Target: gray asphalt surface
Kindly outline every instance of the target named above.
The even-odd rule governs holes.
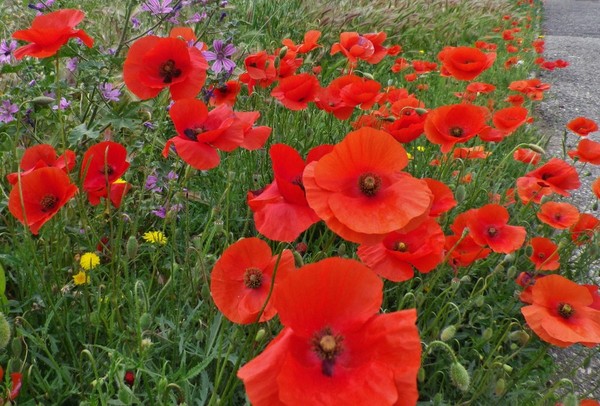
[[[540,79],[552,86],[542,102],[538,114],[538,125],[541,130],[541,134],[548,138],[547,154],[563,158],[562,141],[566,124],[575,117],[582,116],[592,119],[600,124],[600,76],[598,64],[600,60],[600,0],[544,0],[544,30],[546,43],[544,57],[549,60],[564,59],[570,63],[569,68],[540,73]],[[579,344],[567,349],[553,349],[551,352],[559,366],[556,379],[564,378],[573,379],[578,396],[600,399],[600,352],[597,348],[591,350]],[[573,196],[573,203],[579,207],[582,212],[592,212],[592,204],[597,200],[591,191],[591,184],[600,174],[600,168],[588,164],[583,171],[591,174],[581,177],[582,186]],[[567,149],[575,149],[581,137],[567,133]],[[596,283],[600,283],[600,270],[596,267],[590,270],[590,280],[595,277]],[[596,132],[587,137],[595,141],[600,141],[600,132]],[[588,356],[592,358],[588,368],[580,367]]]

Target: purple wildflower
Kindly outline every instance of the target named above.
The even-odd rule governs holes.
[[[76,57],[72,57],[74,58],[69,58],[66,63],[66,69],[71,72],[73,72],[77,69],[78,63],[78,58]]]
[[[179,176],[173,171],[169,171],[167,175],[166,174],[166,179],[170,181],[175,180],[177,180]]]
[[[14,61],[14,57],[12,54],[15,49],[16,49],[18,45],[17,41],[13,40],[9,42],[3,39],[0,43],[0,64],[9,64]]]
[[[147,128],[151,130],[155,130],[156,128],[156,127],[152,122],[148,121],[144,122],[143,125]]]
[[[55,105],[51,108],[54,110],[65,110],[72,104],[63,97],[61,97],[61,98],[58,105]]]
[[[99,90],[101,91],[102,95],[105,100],[110,101],[118,102],[121,94],[121,92],[118,88],[114,88],[112,84],[110,83],[104,83],[100,85],[99,86]]]
[[[8,123],[15,120],[14,114],[19,111],[18,105],[14,104],[9,100],[4,100],[0,106],[0,122]]]
[[[203,13],[194,13],[189,19],[184,22],[187,24],[194,24],[202,21],[207,18],[207,13],[205,12],[201,12]]]
[[[138,29],[141,25],[141,21],[135,16],[131,18],[132,28],[134,29]]]
[[[151,12],[154,15],[171,13],[174,10],[173,7],[170,7],[172,0],[146,0],[142,5],[142,10]]]
[[[160,208],[151,211],[151,213],[163,219],[166,217],[166,207],[162,206],[158,207]]]
[[[224,70],[230,73],[235,68],[236,64],[228,58],[236,52],[236,48],[231,44],[224,45],[223,41],[219,40],[215,40],[213,43],[213,48],[215,52],[208,51],[204,51],[203,54],[207,61],[215,61],[211,67],[211,70],[217,74]]]
[[[153,174],[149,175],[148,176],[145,183],[145,189],[153,192],[160,193],[162,192],[162,187],[158,186],[158,182],[159,180],[157,176]]]

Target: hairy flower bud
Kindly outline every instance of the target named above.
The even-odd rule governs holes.
[[[450,368],[450,377],[452,382],[457,388],[463,392],[468,391],[470,384],[470,377],[467,371],[463,365],[458,362],[453,362]]]
[[[449,326],[445,327],[442,331],[440,335],[440,339],[443,341],[448,341],[452,339],[456,333],[456,328],[453,324]]]

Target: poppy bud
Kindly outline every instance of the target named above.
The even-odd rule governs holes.
[[[453,324],[449,326],[445,327],[442,331],[440,335],[440,339],[443,341],[447,341],[451,340],[454,336],[456,332],[456,328]]]
[[[470,377],[467,371],[463,365],[458,362],[453,362],[450,368],[450,377],[453,384],[460,390],[464,392],[468,391],[470,384]]]
[[[346,245],[343,243],[341,243],[337,251],[337,255],[341,257],[343,257],[346,253]]]
[[[474,302],[476,306],[480,307],[483,306],[485,300],[483,296],[481,295],[477,297],[476,297]]]
[[[503,258],[503,263],[512,263],[514,261],[515,257],[515,255],[511,253],[512,254],[509,254],[505,255],[504,260]]]
[[[363,77],[365,77],[371,80],[375,80],[374,76],[371,74],[367,72],[362,72]]]
[[[421,116],[427,113],[429,111],[423,108],[415,108],[415,112],[420,116]]]
[[[19,337],[15,337],[11,342],[11,353],[13,358],[18,359],[20,358],[22,351],[22,343],[20,338]]]
[[[304,266],[304,262],[302,256],[298,251],[294,251],[293,254],[295,265],[296,267],[300,267]]]
[[[502,366],[505,371],[510,374],[513,370],[513,366],[512,368],[511,366],[507,364],[503,364],[503,366]]]
[[[519,342],[521,345],[525,345],[528,341],[530,337],[529,334],[522,330],[518,330],[518,331],[511,332],[508,336],[510,340]]]
[[[461,276],[460,281],[462,283],[470,283],[471,281],[471,279],[469,275],[466,275],[462,277]]]
[[[255,336],[254,342],[261,342],[263,339],[266,333],[265,329],[262,328],[258,330]]]
[[[593,211],[597,211],[598,209],[598,201],[597,201],[593,204],[592,209]]]
[[[139,321],[139,325],[142,330],[146,330],[150,327],[152,320],[152,316],[148,313],[143,313],[140,318]]]
[[[576,395],[572,393],[571,393],[564,397],[562,402],[564,406],[577,406],[579,405],[579,401]]]
[[[525,254],[527,257],[531,257],[533,254],[533,247],[530,245],[528,245],[525,250]]]
[[[130,236],[126,244],[126,254],[129,259],[132,260],[137,256],[139,245],[134,235]]]
[[[505,269],[503,265],[501,264],[499,264],[494,268],[493,272],[497,272],[500,273],[504,272],[504,268]]]
[[[507,271],[507,278],[510,279],[514,279],[515,276],[517,271],[517,268],[513,265],[514,266],[509,267]]]
[[[540,146],[535,144],[525,144],[524,147],[528,148],[535,152],[539,153],[543,155],[545,154],[545,150]]]
[[[11,328],[9,323],[4,314],[0,312],[0,349],[2,349],[6,348],[10,341],[11,337]]]
[[[45,106],[55,102],[55,99],[51,97],[43,96],[39,96],[34,98],[30,102],[35,105]]]
[[[488,327],[488,328],[485,329],[482,334],[482,338],[484,341],[488,341],[492,338],[493,334],[493,329],[492,329]]]
[[[540,203],[543,204],[549,202],[553,200],[553,197],[550,195],[545,195],[541,197]]]
[[[418,371],[417,378],[419,383],[423,383],[425,381],[426,373],[425,374],[425,369],[421,367]]]
[[[280,50],[278,55],[280,59],[283,59],[286,55],[288,51],[288,47],[287,46],[283,46]]]
[[[518,345],[514,343],[511,343],[510,346],[510,350],[512,351],[516,351],[518,349]]]
[[[506,389],[506,383],[504,379],[503,378],[499,378],[495,385],[494,392],[496,396],[502,396],[504,393]]]

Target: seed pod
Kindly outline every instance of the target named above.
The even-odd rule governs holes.
[[[496,396],[501,396],[505,393],[506,387],[506,383],[504,379],[502,378],[501,378],[496,381],[494,392]]]
[[[39,96],[34,98],[30,102],[35,105],[45,106],[51,104],[55,102],[55,99],[51,97],[43,96]]]
[[[0,312],[0,349],[3,349],[7,347],[10,341],[11,337],[11,327],[9,323],[4,314]]]
[[[421,367],[418,371],[417,378],[419,383],[423,383],[425,380],[426,376],[425,369]]]
[[[466,197],[466,190],[464,186],[462,184],[458,186],[455,191],[455,198],[456,200],[459,204],[463,202]]]
[[[488,341],[492,338],[493,334],[493,329],[489,327],[485,329],[482,334],[482,338],[484,341]]]
[[[136,257],[138,252],[139,244],[136,238],[132,234],[129,238],[126,245],[126,254],[128,258],[128,259],[132,260]]]

